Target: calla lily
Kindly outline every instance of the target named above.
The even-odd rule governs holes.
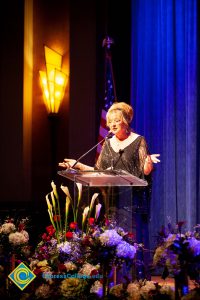
[[[65,209],[65,213],[68,214],[69,210],[70,200],[67,196],[66,198]]]
[[[54,227],[55,229],[55,224],[54,224],[52,211],[49,209],[48,208],[49,217],[50,215],[50,220],[52,224]]]
[[[76,183],[78,190],[78,199],[80,199],[82,195],[82,184],[80,183]]]
[[[46,196],[46,200],[48,208],[48,211],[49,209],[52,213],[52,205],[51,205],[47,194]]]
[[[61,185],[61,188],[68,198],[71,199],[71,195],[70,195],[68,187],[66,186]]]
[[[51,198],[53,206],[55,216],[53,218],[55,222],[55,224],[57,228],[57,230],[62,231],[61,219],[60,218],[56,218],[57,215],[61,216],[60,215],[60,209],[59,202],[58,198],[55,199],[54,191],[52,191],[51,194]],[[56,205],[56,199],[57,201],[57,208]],[[55,191],[55,186],[54,189]]]
[[[54,194],[53,190],[51,193],[51,196],[52,202],[54,209],[55,211],[56,206]]]
[[[88,214],[89,210],[89,206],[85,207],[85,208],[83,212],[82,221],[82,229],[83,227]]]
[[[95,219],[96,220],[97,220],[100,214],[100,212],[102,205],[100,203],[96,205]]]
[[[89,206],[85,207],[85,208],[83,212],[83,218],[86,218],[88,214],[89,210]]]
[[[60,210],[59,195],[58,195],[56,186],[54,182],[52,180],[51,185],[51,186],[53,190],[51,193],[51,196],[54,209],[55,214],[61,215]],[[62,231],[62,227],[61,220],[58,221],[60,222],[56,222],[57,224],[58,230]]]
[[[76,217],[75,218],[74,204],[71,197],[68,187],[66,186],[61,185],[61,188],[64,193],[65,193],[66,197],[66,202],[69,200],[71,203],[73,212],[74,220]]]
[[[90,205],[90,209],[89,207],[90,211],[90,213],[93,208],[94,204],[94,203],[99,194],[97,193],[95,193],[92,197]]]
[[[66,224],[69,212],[70,199],[67,197],[66,196],[65,210],[65,222]]]
[[[58,200],[58,195],[56,186],[54,182],[52,180],[51,185],[55,196]]]
[[[78,211],[81,198],[82,194],[82,184],[80,183],[76,183],[78,190],[78,199],[75,212],[75,220],[73,221],[77,221]]]

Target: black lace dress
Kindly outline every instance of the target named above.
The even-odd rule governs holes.
[[[106,140],[103,146],[98,160],[95,167],[97,169],[105,170],[111,167],[115,170],[124,170],[142,179],[147,180],[149,186],[145,187],[114,187],[112,190],[115,200],[112,205],[121,210],[123,208],[127,209],[133,213],[137,213],[145,215],[149,219],[149,213],[151,190],[151,175],[145,176],[143,171],[144,167],[145,160],[148,154],[149,154],[147,144],[145,139],[143,136],[139,136],[129,144],[129,145],[122,149],[117,152],[112,148],[111,144],[109,139]]]
[[[143,136],[139,136],[127,146],[117,152],[111,146],[110,140],[106,140],[104,144],[98,160],[96,166],[97,169],[105,170],[111,167],[116,170],[124,170],[142,179],[148,180],[148,187],[113,187],[112,192],[115,200],[110,202],[111,197],[108,195],[107,201],[110,207],[110,213],[117,222],[117,224],[126,230],[133,233],[137,242],[139,243],[143,243],[147,250],[149,247],[149,227],[150,209],[151,187],[151,174],[145,177],[143,169],[146,157],[149,153],[146,141]],[[137,259],[145,262],[144,265],[149,263],[149,251],[144,256],[144,253],[140,251],[137,255]],[[143,279],[144,273],[148,277],[148,272],[143,270],[142,267],[135,272],[141,275],[140,276],[136,275],[139,279]]]
[[[146,158],[148,153],[147,146],[146,142],[144,137],[140,136],[137,137],[137,138],[126,147],[123,149],[119,150],[119,152],[115,152],[111,145],[110,140],[106,140],[106,141],[103,146],[101,153],[97,162],[96,166],[98,169],[102,169],[104,170],[109,168],[112,167],[116,170],[124,170],[140,178],[145,178],[143,170],[145,161]]]

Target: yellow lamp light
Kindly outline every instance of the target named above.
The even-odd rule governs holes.
[[[40,80],[42,88],[44,101],[46,107],[49,114],[57,114],[59,110],[60,105],[63,99],[67,82],[67,75],[61,70],[62,64],[62,55],[44,45],[46,71],[39,71],[40,76]]]

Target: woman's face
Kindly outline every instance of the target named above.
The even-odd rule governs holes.
[[[111,132],[116,135],[120,135],[124,133],[126,133],[127,129],[127,125],[125,122],[124,124],[122,112],[118,111],[114,111],[109,114],[108,121],[107,123],[109,127]]]

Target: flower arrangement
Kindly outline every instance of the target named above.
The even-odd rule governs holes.
[[[169,300],[173,300],[174,298],[174,292],[173,288],[169,285],[165,284],[162,285],[152,281],[143,280],[139,280],[141,281],[132,282],[126,285],[121,284],[117,285],[112,288],[111,289],[110,294],[116,298],[113,299],[140,300],[152,300],[156,299]]]
[[[187,231],[183,234],[182,229],[184,222],[180,222],[173,228],[170,222],[167,228],[163,227],[159,235],[159,242],[158,246],[155,251],[153,259],[154,265],[161,266],[165,266],[165,273],[163,276],[171,274],[173,275],[177,275],[183,267],[187,267],[188,274],[192,280],[198,279],[200,264],[200,233],[199,231],[200,225],[195,226],[193,231]]]
[[[31,252],[31,248],[29,244],[29,234],[26,229],[29,222],[29,218],[14,219],[16,218],[6,217],[0,224],[0,294],[2,298],[7,299],[8,293],[12,292],[15,296],[17,295],[16,290],[13,286],[8,280],[8,275],[15,269],[16,265],[22,262],[28,264],[28,259]]]
[[[178,299],[189,292],[188,287],[188,278],[195,281],[198,286],[200,283],[200,235],[199,228],[200,230],[200,225],[195,226],[192,231],[187,231],[183,232],[183,226],[186,222],[179,222],[176,226],[172,226],[170,222],[169,222],[167,227],[163,227],[159,234],[159,242],[154,254],[153,261],[154,266],[159,266],[163,267],[163,273],[162,277],[165,279],[168,275],[174,276],[175,280],[176,294],[176,298]]]
[[[108,292],[111,282],[114,281],[114,268],[120,268],[124,263],[128,266],[132,265],[138,246],[133,240],[132,235],[120,228],[110,219],[106,217],[101,221],[98,220],[100,215],[101,205],[98,200],[98,193],[93,195],[89,205],[82,209],[81,219],[79,214],[82,191],[82,185],[77,184],[77,201],[73,201],[68,189],[65,185],[60,187],[66,196],[64,213],[62,216],[59,198],[56,186],[52,181],[52,192],[46,196],[49,217],[52,224],[46,227],[46,232],[42,234],[41,240],[37,246],[34,254],[30,260],[30,268],[38,277],[34,280],[35,292],[35,297],[46,298],[53,295],[54,299],[61,297],[72,299],[76,299],[80,297],[87,300],[88,295],[93,297],[92,299],[104,297]]]
[[[134,242],[133,235],[117,225],[111,217],[106,215],[100,219],[101,205],[98,198],[99,194],[95,193],[92,197],[90,203],[84,207],[81,200],[82,194],[82,185],[77,183],[77,198],[75,202],[71,197],[68,187],[61,185],[61,189],[65,196],[64,210],[60,203],[56,185],[52,182],[52,191],[46,196],[47,208],[51,224],[47,226],[45,232],[40,236],[40,240],[36,247],[35,251],[31,253],[29,243],[29,235],[27,229],[28,218],[17,220],[6,218],[0,225],[0,283],[6,286],[5,279],[16,263],[25,262],[36,275],[34,280],[22,294],[15,289],[8,291],[20,299],[55,299],[59,300],[70,299],[95,300],[99,299],[146,300],[155,300],[159,299],[166,300],[179,299],[183,300],[198,299],[200,292],[200,225],[195,226],[193,231],[183,232],[184,222],[180,222],[174,227],[169,223],[167,228],[163,227],[159,234],[159,242],[153,258],[154,266],[163,266],[163,279],[172,274],[181,283],[183,273],[196,281],[196,288],[186,295],[180,293],[177,298],[177,293],[167,284],[162,285],[151,281],[143,280],[132,282],[127,277],[123,283],[117,284],[116,279],[116,271],[125,266],[127,271],[135,263],[134,259],[137,252],[143,247]],[[5,275],[4,268],[8,264],[9,272]],[[13,267],[10,269],[10,262]],[[184,281],[184,286],[188,282]]]
[[[27,257],[29,256],[30,252],[29,239],[29,235],[26,229],[29,219],[27,218],[23,218],[19,220],[14,220],[14,218],[11,218],[7,217],[2,223],[0,226],[0,249],[1,255],[4,255],[4,258],[10,259],[10,257],[14,254],[18,260],[24,260],[26,256]]]

